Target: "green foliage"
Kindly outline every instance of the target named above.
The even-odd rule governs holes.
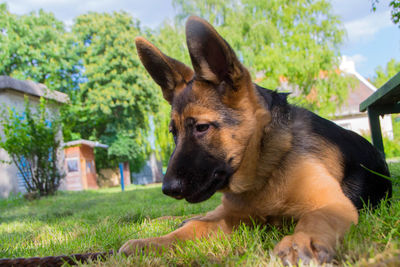
[[[228,42],[237,53],[240,60],[247,66],[257,82],[262,86],[272,89],[280,87],[284,90],[294,90],[296,97],[295,102],[300,103],[322,114],[326,115],[334,112],[336,107],[347,95],[347,81],[337,71],[339,56],[338,46],[342,41],[344,31],[337,17],[332,15],[331,4],[325,0],[308,1],[304,0],[286,1],[276,0],[268,1],[252,0],[230,1],[216,0],[193,0],[189,1],[175,0],[173,2],[178,12],[177,19],[177,25],[181,24],[190,14],[196,14],[208,20]],[[171,46],[166,46],[174,49],[166,52],[173,56],[181,56],[181,50]],[[181,47],[181,36],[177,37],[179,47]],[[169,38],[169,42],[174,42],[176,38]],[[168,41],[168,38],[162,38],[164,43]],[[283,86],[281,81],[286,81],[287,85]],[[178,31],[182,27],[175,26]]]
[[[400,62],[397,62],[393,57],[387,64],[385,68],[381,67],[383,66],[378,66],[375,70],[375,74],[373,78],[372,77],[372,82],[378,89],[382,86],[388,81],[395,75],[399,72],[400,72]]]
[[[383,142],[385,154],[386,158],[399,158],[400,156],[400,138],[395,138],[392,140],[388,139],[387,137],[383,137]]]
[[[91,13],[77,17],[72,28],[72,32],[78,45],[84,68],[84,82],[80,86],[76,101],[70,110],[71,114],[70,118],[74,125],[73,129],[80,134],[81,138],[99,140],[109,146],[107,158],[99,158],[99,167],[113,166],[122,161],[132,161],[134,165],[141,166],[146,158],[149,151],[148,137],[149,125],[149,115],[156,111],[159,101],[159,94],[157,86],[150,82],[150,78],[141,65],[136,52],[133,38],[141,34],[139,22],[134,20],[131,16],[124,12],[110,14]],[[102,151],[96,154],[105,156]]]
[[[389,5],[392,7],[391,16],[392,14],[392,19],[393,23],[398,24],[400,23],[400,1],[398,0],[392,0]]]
[[[0,75],[6,75],[23,80],[28,79],[45,84],[49,88],[67,93],[77,87],[80,69],[78,56],[75,52],[75,47],[73,42],[66,32],[63,23],[55,18],[52,13],[47,13],[42,10],[25,15],[19,16],[10,13],[7,8],[6,4],[0,4]]]
[[[391,0],[391,1],[388,6],[392,8],[391,13],[391,18],[394,24],[398,24],[399,28],[400,26],[400,0]],[[379,2],[379,0],[372,0],[372,7],[373,11],[376,11],[377,7],[377,5]]]
[[[392,114],[391,119],[392,117],[392,123],[394,138],[398,140],[400,144],[400,115],[398,114]]]
[[[110,146],[109,153],[98,152],[98,167],[115,167],[118,162],[128,160],[133,162],[134,167],[139,167],[147,157],[149,150],[147,139],[148,133],[148,116],[156,110],[160,97],[155,85],[150,83],[150,79],[138,60],[133,38],[141,33],[138,21],[134,21],[127,13],[102,14],[92,13],[76,18],[71,32],[66,32],[64,25],[51,14],[41,11],[19,16],[10,13],[5,4],[0,4],[0,74],[11,76],[18,79],[29,79],[45,84],[49,88],[67,93],[71,100],[71,105],[62,108],[63,132],[66,141],[84,138],[104,142]]]
[[[28,97],[25,97],[25,110],[23,114],[20,114],[14,110],[9,108],[3,111],[2,118],[0,125],[3,129],[4,137],[0,139],[0,147],[7,151],[12,161],[18,169],[24,179],[27,192],[32,192],[37,193],[41,196],[54,194],[57,190],[61,180],[65,175],[59,172],[59,167],[60,131],[60,124],[58,120],[49,116],[46,111],[46,102],[42,97],[40,103],[36,111],[32,111],[32,108],[29,103]]]
[[[163,166],[167,166],[171,155],[175,147],[175,145],[172,134],[169,132],[170,116],[170,105],[165,101],[160,103],[159,111],[154,119],[156,127],[155,128],[155,138],[156,152],[157,158],[162,161]]]
[[[68,94],[71,100],[75,103],[79,83],[82,77],[81,73],[82,69],[81,61],[78,52],[76,43],[70,33],[66,32],[64,24],[60,21],[56,19],[52,13],[48,13],[41,10],[24,15],[19,16],[9,12],[6,4],[0,4],[0,75],[7,75],[17,79],[25,80],[27,79],[44,84],[51,90],[57,90]],[[80,138],[79,134],[73,131],[74,114],[70,113],[70,106],[66,105],[61,108],[61,115],[63,122],[63,130],[66,140],[75,140]]]

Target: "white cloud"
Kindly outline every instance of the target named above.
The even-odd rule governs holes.
[[[356,67],[357,66],[363,65],[366,62],[368,61],[367,57],[361,54],[354,54],[356,55],[348,56],[347,58],[355,63]]]
[[[390,11],[386,11],[382,12],[372,13],[359,19],[353,20],[345,23],[344,26],[347,31],[348,41],[351,44],[360,43],[371,40],[377,32],[385,28],[393,25],[390,19]]]
[[[110,12],[123,10],[129,13],[134,17],[139,19],[144,24],[152,27],[156,26],[166,18],[173,14],[173,10],[171,0],[99,0],[4,0],[7,4],[11,12],[19,15],[28,13],[31,11],[36,11],[43,8],[45,11],[54,13],[56,17],[68,25],[70,25],[74,18],[89,11],[98,12]]]
[[[331,2],[334,14],[339,15],[342,21],[345,22],[358,19],[362,17],[366,16],[371,13],[371,9],[372,9],[371,3],[367,0],[333,0],[329,1]],[[382,3],[382,7],[386,7],[385,3]],[[385,0],[380,0],[383,1],[387,1]]]
[[[365,67],[365,65],[368,61],[368,58],[365,56],[361,54],[355,54],[353,55],[348,57],[349,60],[354,62],[354,65],[355,69],[357,72]]]
[[[361,54],[355,54],[351,56],[343,55],[341,59],[340,68],[343,71],[349,73],[356,73],[356,70],[361,69],[359,68],[363,67],[364,63],[368,61],[368,58],[365,56]]]

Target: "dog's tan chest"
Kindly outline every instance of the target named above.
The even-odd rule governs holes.
[[[226,209],[243,216],[253,216],[267,221],[267,218],[281,218],[290,217],[296,220],[306,213],[333,203],[330,202],[345,203],[351,205],[350,201],[344,194],[340,186],[338,179],[331,174],[324,162],[311,158],[303,158],[289,168],[285,170],[278,172],[273,176],[268,178],[263,188],[249,192],[240,194],[232,194],[226,193],[223,199],[223,204]]]

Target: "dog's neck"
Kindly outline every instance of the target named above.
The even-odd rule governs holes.
[[[282,125],[275,122],[276,119],[274,113],[275,112],[271,106],[266,105],[265,100],[254,87],[254,93],[257,97],[257,102],[254,111],[254,117],[256,121],[256,126],[244,151],[244,156],[238,169],[233,176],[230,183],[229,188],[226,192],[237,194],[263,189],[272,174],[278,168],[280,163],[290,149],[292,140],[292,136],[289,130]]]

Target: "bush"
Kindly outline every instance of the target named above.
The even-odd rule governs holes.
[[[57,190],[64,175],[59,169],[58,155],[60,147],[60,142],[57,137],[60,133],[60,123],[58,119],[50,117],[46,112],[46,102],[43,97],[34,113],[29,103],[28,97],[25,97],[25,110],[23,114],[20,114],[13,109],[9,109],[3,111],[0,125],[3,129],[4,134],[4,138],[0,138],[0,147],[7,151],[11,159],[11,162],[15,164],[24,180],[26,189],[28,193],[34,193],[42,196],[54,194]]]
[[[396,158],[400,157],[400,138],[395,137],[393,140],[389,140],[388,138],[384,137],[383,138],[384,149],[386,157],[387,158]]]

